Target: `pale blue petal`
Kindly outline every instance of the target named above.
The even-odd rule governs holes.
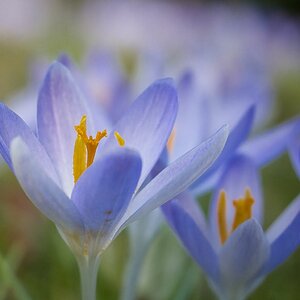
[[[181,206],[177,200],[174,200],[169,202],[163,206],[163,211],[168,222],[172,229],[175,233],[187,251],[213,281],[218,281],[218,258],[212,246],[206,236],[201,230],[197,223],[189,213]]]
[[[57,61],[57,62],[61,63],[63,65],[71,71],[75,68],[75,67],[71,58],[67,53],[62,53],[58,56]]]
[[[255,220],[250,219],[239,226],[231,235],[220,250],[219,259],[220,264],[221,282],[222,289],[229,295],[242,295],[244,290],[246,290],[248,281],[252,279],[260,270],[268,258],[270,248],[268,242],[260,225]],[[231,299],[239,299],[234,297]]]
[[[205,215],[198,204],[197,199],[193,197],[193,196],[188,189],[177,196],[176,197],[177,202],[181,207],[184,210],[191,216],[204,235],[208,238],[210,233],[208,231]]]
[[[130,103],[129,92],[129,86],[121,69],[116,60],[111,53],[99,52],[95,52],[88,56],[85,66],[84,78],[90,95],[99,106],[101,105],[105,110],[114,124],[116,123],[128,108]]]
[[[193,189],[197,190],[197,187],[202,184],[207,185],[206,181],[211,182],[210,178],[220,167],[223,164],[231,157],[232,157],[240,145],[245,141],[249,134],[251,130],[253,123],[255,112],[255,107],[251,106],[240,119],[235,126],[231,129],[226,143],[224,149],[219,157],[205,174],[205,175],[199,178],[192,186]]]
[[[57,60],[66,67],[71,73],[80,91],[83,93],[85,102],[89,109],[88,121],[92,118],[94,125],[94,130],[101,130],[106,129],[110,131],[112,124],[111,120],[109,120],[108,114],[105,110],[102,104],[95,98],[94,91],[91,85],[90,86],[91,81],[87,73],[83,73],[77,68],[71,59],[67,54],[61,54]],[[97,85],[97,89],[103,84],[99,78],[98,82],[94,82],[94,85]]]
[[[0,152],[3,157],[11,169],[13,170],[9,149],[12,141],[15,137],[20,136],[24,142],[30,150],[32,156],[35,156],[36,160],[42,163],[47,173],[54,181],[59,182],[54,168],[45,150],[29,127],[27,126],[21,118],[6,106],[0,102]]]
[[[293,141],[291,141],[291,143],[289,147],[289,151],[290,157],[294,167],[294,169],[300,180],[300,133],[299,135],[295,137]]]
[[[39,139],[49,154],[61,180],[64,189],[69,196],[73,187],[73,173],[72,169],[74,145],[76,137],[74,126],[78,125],[83,115],[87,115],[88,121],[88,125],[93,124],[85,104],[69,70],[61,64],[56,62],[52,64],[49,69],[39,94],[37,116],[37,123]],[[93,128],[89,126],[92,134]]]
[[[100,231],[102,235],[107,234],[119,220],[125,211],[134,192],[141,172],[141,160],[138,154],[134,151],[120,148],[116,151],[102,157],[97,161],[83,173],[74,187],[72,195],[72,200],[76,205],[82,216],[87,229],[94,232]]]
[[[79,233],[84,231],[84,226],[80,215],[77,209],[73,203],[54,181],[49,177],[43,164],[35,155],[33,155],[30,149],[19,136],[12,141],[11,148],[11,155],[14,171],[17,178],[28,197],[37,208],[46,216],[60,227],[69,233]]]
[[[300,243],[300,194],[285,210],[279,217],[271,226],[268,230],[266,235],[271,245],[271,253],[270,258],[268,262],[264,271],[267,272],[271,272],[275,268],[282,263],[299,247]]]
[[[124,139],[127,147],[137,150],[141,156],[143,164],[141,177],[138,186],[142,186],[141,185],[153,167],[162,152],[173,127],[176,118],[178,102],[177,101],[177,95],[171,79],[166,79],[157,81],[153,84],[131,105],[129,109],[115,126],[114,130],[119,132]],[[108,153],[119,146],[113,135],[110,135],[102,149],[102,153]]]
[[[155,177],[168,165],[169,158],[167,148],[166,146],[165,148],[154,166],[150,172],[147,177],[144,181],[142,185],[139,189],[140,190],[142,189]]]
[[[260,184],[260,178],[256,167],[251,159],[245,156],[240,155],[236,155],[227,165],[217,185],[210,205],[209,216],[211,231],[215,244],[219,244],[219,236],[217,218],[217,208],[219,196],[222,190],[226,191],[227,209],[226,208],[227,216],[228,231],[231,230],[235,212],[233,204],[233,200],[239,199],[244,197],[246,189],[250,189],[252,195],[255,201],[254,205],[252,207],[252,213],[255,219],[262,224],[263,210],[263,199]]]
[[[288,146],[292,140],[297,134],[299,137],[300,129],[300,119],[296,119],[278,126],[250,140],[243,145],[238,151],[252,158],[258,166],[264,165],[277,158],[282,152],[286,151]]]
[[[179,105],[178,114],[176,120],[174,132],[175,135],[173,148],[170,152],[171,161],[173,161],[188,151],[196,146],[204,140],[205,133],[203,131],[202,123],[205,118],[206,111],[202,109],[202,106],[200,100],[194,85],[194,81],[193,74],[189,73],[185,73],[181,79],[178,85],[178,93]],[[205,129],[207,130],[207,126]]]
[[[120,226],[124,227],[128,223],[148,213],[152,210],[168,201],[185,190],[192,182],[206,171],[223,149],[225,143],[228,135],[228,128],[226,126],[222,128],[209,139],[181,157],[171,164],[160,173],[147,185],[137,194],[130,204],[124,216],[120,222]]]

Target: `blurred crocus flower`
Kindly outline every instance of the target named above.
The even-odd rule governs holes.
[[[230,133],[224,149],[219,157],[205,174],[198,179],[191,187],[192,192],[197,195],[202,194],[214,188],[226,165],[236,153],[244,153],[251,156],[260,167],[265,165],[287,150],[289,143],[300,129],[300,121],[296,119],[290,121],[262,134],[256,134],[249,141],[248,136],[256,129],[268,121],[273,100],[272,91],[266,75],[255,68],[251,74],[246,76],[249,69],[247,64],[239,73],[239,77],[236,73],[233,79],[229,72],[226,85],[223,89],[222,80],[212,76],[212,81],[208,84],[202,81],[207,73],[203,74],[190,71],[183,73],[178,81],[179,103],[179,109],[175,125],[167,145],[169,160],[174,161],[189,149],[193,147],[211,135],[223,122],[230,125]],[[126,274],[123,300],[134,299],[134,288],[142,262],[145,252],[163,224],[163,220],[158,213],[147,215],[147,221],[134,223],[129,227],[132,249],[132,257]],[[143,235],[146,230],[152,234]],[[144,255],[134,255],[140,252]],[[144,238],[140,239],[141,234]]]
[[[300,243],[299,227],[300,223],[300,197],[298,196],[265,233],[262,228],[263,212],[263,202],[258,171],[253,161],[246,156],[238,155],[230,161],[223,173],[214,193],[209,212],[208,223],[197,205],[195,199],[188,193],[181,194],[177,199],[164,205],[163,210],[169,224],[187,251],[204,271],[212,287],[220,299],[232,300],[243,299],[262,281],[265,276],[285,260],[293,253]]]
[[[50,219],[54,222],[63,238],[77,256],[81,270],[84,299],[94,299],[99,257],[109,244],[127,224],[144,215],[174,197],[185,189],[210,166],[222,150],[227,137],[227,130],[226,126],[205,142],[190,151],[163,170],[147,184],[143,184],[163,150],[174,124],[177,112],[177,95],[170,79],[158,80],[141,95],[115,125],[111,132],[106,132],[105,121],[96,116],[90,101],[83,97],[67,68],[59,63],[54,63],[49,69],[39,93],[37,109],[37,137],[16,113],[1,104],[0,109],[0,152],[32,202]]]
[[[191,148],[205,139],[223,122],[229,125],[230,133],[223,151],[221,155],[210,168],[206,174],[197,180],[192,187],[196,194],[201,194],[213,188],[220,177],[223,169],[228,161],[237,153],[242,153],[252,158],[256,165],[260,167],[264,166],[289,149],[289,145],[293,142],[300,132],[300,121],[299,117],[288,121],[273,128],[252,136],[248,138],[257,123],[256,115],[260,115],[260,119],[264,114],[268,119],[268,104],[269,100],[267,96],[255,97],[238,101],[234,96],[232,99],[214,98],[207,99],[204,95],[199,94],[199,85],[197,84],[193,73],[188,72],[183,75],[178,84],[179,104],[179,110],[174,129],[168,143],[168,148],[171,161],[177,158],[189,148]]]
[[[221,57],[224,62],[236,61],[237,57],[247,56],[257,60],[268,69],[276,72],[288,67],[299,67],[299,25],[282,14],[267,14],[248,7],[239,6],[234,9],[225,5],[211,5],[179,3],[159,1],[144,1],[140,2],[134,1],[113,1],[107,2],[89,1],[84,3],[77,22],[74,26],[87,44],[94,48],[99,45],[113,49],[130,49],[134,51],[141,51],[162,52],[169,58],[175,55],[177,60],[188,60],[192,53],[213,53],[214,58]]]

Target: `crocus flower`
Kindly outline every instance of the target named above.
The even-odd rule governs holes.
[[[241,98],[237,101],[237,95],[241,94],[244,89],[234,92],[235,86],[231,89],[230,94],[235,97],[223,99],[216,88],[215,98],[208,98],[203,95],[192,72],[187,72],[182,75],[178,85],[179,97],[179,110],[175,125],[167,144],[169,160],[172,161],[179,157],[188,150],[204,140],[223,122],[231,125],[229,137],[221,154],[207,172],[192,185],[191,189],[194,194],[198,195],[214,188],[226,165],[236,153],[243,152],[252,157],[256,164],[262,167],[287,150],[288,142],[300,129],[300,121],[296,119],[288,122],[262,134],[257,135],[249,140],[247,138],[253,127],[257,125],[263,115],[267,114],[270,102],[269,93],[254,92],[258,97],[247,97]],[[144,249],[148,249],[150,244],[163,224],[163,218],[157,213],[147,215],[147,221],[134,223],[130,225],[131,256],[124,279],[123,300],[134,299],[135,288],[143,259],[146,254]],[[263,82],[257,85],[263,90],[267,89],[267,85]],[[260,119],[255,117],[258,112]],[[148,235],[143,234],[147,229]],[[143,239],[138,238],[143,235]],[[138,255],[135,253],[144,253]]]
[[[262,228],[263,212],[263,201],[257,168],[249,157],[242,155],[237,155],[230,162],[225,169],[214,193],[209,212],[208,223],[192,196],[186,193],[181,195],[176,200],[166,203],[163,209],[168,222],[175,233],[187,251],[204,271],[212,287],[220,299],[232,300],[243,299],[262,281],[265,276],[285,260],[293,253],[300,243],[299,227],[300,223],[300,196],[298,196],[265,233]]]
[[[224,102],[222,98],[210,99],[206,99],[200,92],[193,73],[188,72],[181,77],[178,87],[180,105],[174,129],[168,144],[171,161],[183,154],[187,149],[192,147],[199,143],[209,136],[218,126],[221,123],[229,124],[230,132],[224,150],[219,158],[215,162],[211,168],[192,185],[193,191],[197,194],[201,194],[212,189],[220,177],[225,164],[237,153],[242,153],[249,156],[253,159],[257,166],[262,167],[289,149],[290,144],[300,132],[300,119],[297,117],[268,130],[258,133],[247,139],[257,124],[255,115],[268,115],[268,105],[269,101],[268,97],[254,98],[251,102],[249,98],[238,104],[235,98],[231,101],[228,99]],[[192,132],[190,128],[194,129]]]
[[[170,79],[159,80],[149,87],[134,103],[116,124],[111,132],[107,132],[102,120],[96,116],[89,103],[83,98],[68,69],[59,63],[54,63],[49,69],[39,93],[37,109],[37,137],[17,115],[3,104],[0,105],[0,152],[30,199],[48,218],[54,222],[63,238],[75,254],[79,262],[82,278],[83,299],[94,299],[99,257],[111,242],[126,225],[169,200],[184,190],[211,165],[222,150],[227,137],[226,125],[203,144],[196,147],[163,170],[147,184],[143,184],[164,148],[175,121],[177,110],[177,95]]]

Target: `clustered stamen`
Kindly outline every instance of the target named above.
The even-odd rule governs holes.
[[[95,137],[89,136],[87,134],[87,119],[86,115],[83,115],[80,121],[79,125],[75,125],[74,128],[77,133],[77,135],[74,147],[73,160],[73,172],[74,182],[76,183],[79,178],[82,174],[94,161],[97,149],[100,141],[105,137],[107,137],[107,130],[99,131],[97,132]],[[125,146],[125,141],[119,132],[115,131],[114,135],[120,147]]]
[[[74,127],[77,133],[77,137],[75,142],[73,158],[73,170],[74,182],[76,183],[79,178],[84,171],[93,163],[95,156],[97,148],[101,139],[107,136],[107,130],[98,131],[95,138],[87,135],[87,126],[86,124],[87,118],[85,114],[81,119],[80,124],[75,126]]]
[[[217,218],[219,234],[221,244],[225,243],[229,236],[238,226],[252,217],[252,206],[255,201],[251,194],[250,189],[247,188],[245,191],[245,194],[243,198],[237,199],[232,202],[235,209],[235,213],[230,233],[228,233],[226,207],[226,194],[224,190],[221,191],[219,196],[217,210]]]

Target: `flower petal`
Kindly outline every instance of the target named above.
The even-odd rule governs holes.
[[[217,185],[211,203],[209,213],[209,217],[212,235],[213,235],[215,244],[219,245],[219,236],[217,218],[217,209],[220,192],[224,190],[226,194],[227,205],[226,206],[228,230],[230,232],[235,212],[232,202],[234,200],[242,198],[245,194],[246,189],[249,188],[253,197],[255,202],[252,208],[252,212],[255,219],[261,223],[263,214],[263,200],[260,185],[260,179],[256,167],[252,161],[252,160],[245,156],[240,155],[236,155],[228,164],[225,169],[220,180]]]
[[[11,142],[11,155],[14,171],[17,178],[25,192],[34,205],[46,216],[55,223],[68,232],[72,233],[73,232],[77,233],[83,231],[84,231],[84,226],[80,215],[77,209],[70,199],[66,195],[48,175],[45,170],[45,168],[39,160],[32,153],[23,140],[19,136]]]
[[[238,299],[237,295],[241,296],[247,289],[247,282],[253,278],[262,267],[269,255],[269,245],[267,240],[261,227],[254,219],[250,219],[239,226],[230,236],[221,249],[219,256],[222,290],[229,296],[228,299]]]
[[[56,172],[45,150],[29,127],[27,126],[21,118],[6,106],[0,102],[0,152],[3,157],[11,169],[13,170],[13,168],[9,151],[12,140],[19,135],[30,150],[32,156],[34,156],[36,160],[43,164],[44,168],[49,176],[55,181],[58,182]]]
[[[109,115],[110,119],[113,121],[114,125],[124,113],[124,112],[129,106],[129,85],[124,76],[121,69],[116,60],[111,53],[101,52],[94,52],[88,56],[85,66],[84,77],[86,85],[91,97],[97,102],[98,106],[101,105]]]
[[[300,178],[300,133],[291,143],[289,147],[289,151],[290,157],[294,167],[295,171],[299,178]]]
[[[37,116],[37,123],[39,139],[47,151],[57,171],[63,185],[63,188],[69,196],[73,187],[72,165],[73,161],[73,150],[76,137],[74,126],[78,124],[85,113],[88,117],[88,121],[92,121],[85,104],[69,70],[60,63],[55,62],[50,67],[47,74],[39,94]]]
[[[197,178],[206,171],[223,149],[228,133],[227,125],[221,129],[205,142],[196,147],[181,157],[171,164],[160,173],[141,190],[131,202],[124,216],[120,222],[121,230],[124,226],[166,202],[182,192]]]
[[[299,232],[300,224],[300,194],[285,210],[279,217],[271,226],[268,230],[266,234],[269,241],[271,245],[271,253],[270,258],[267,264],[265,269],[265,273],[271,272],[275,268],[283,262],[299,247],[300,241],[300,230]]]
[[[82,216],[87,229],[93,231],[100,231],[102,235],[106,234],[116,223],[123,214],[133,194],[141,172],[141,160],[138,154],[134,151],[125,148],[111,153],[102,157],[86,170],[79,179],[74,188],[72,195],[72,200],[76,205]]]
[[[198,92],[195,87],[194,73],[189,72],[185,72],[180,79],[178,85],[178,89],[179,107],[175,125],[174,130],[174,144],[171,152],[170,150],[171,162],[178,158],[185,153],[196,146],[209,136],[205,136],[207,129],[207,123],[206,125],[204,133],[202,124],[206,121],[206,111],[200,101],[199,97]]]
[[[197,224],[196,220],[185,210],[178,200],[172,200],[165,204],[162,208],[167,221],[187,251],[193,258],[203,269],[208,276],[215,281],[217,281],[218,275],[218,258],[212,246],[207,238],[205,234]]]
[[[209,233],[208,230],[205,216],[203,212],[197,202],[196,198],[192,197],[194,196],[187,190],[176,196],[176,199],[181,207],[183,209],[190,215],[201,230],[204,235],[208,237]]]
[[[124,115],[115,126],[114,130],[119,132],[124,139],[127,147],[137,150],[141,156],[143,163],[142,171],[138,186],[139,187],[143,182],[155,164],[163,150],[174,124],[177,112],[177,95],[170,78],[157,81],[153,84],[135,101]],[[101,152],[109,153],[118,146],[113,135],[110,135],[107,140]]]
[[[275,128],[268,131],[250,140],[243,145],[238,151],[252,158],[258,167],[266,164],[280,155],[282,152],[287,150],[287,147],[295,136],[295,135],[300,133],[300,120],[299,118],[280,125]]]
[[[197,188],[201,188],[201,185],[204,185],[208,187],[207,182],[214,183],[210,179],[213,175],[220,167],[227,160],[232,157],[239,146],[244,142],[252,128],[255,112],[255,107],[251,106],[240,119],[232,130],[231,130],[224,148],[221,154],[210,168],[205,174],[205,175],[199,178],[192,186],[193,189],[197,190]]]

